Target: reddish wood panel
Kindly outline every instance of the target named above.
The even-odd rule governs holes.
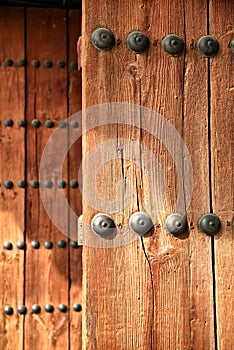
[[[82,313],[73,309],[74,304],[82,305],[82,246],[75,248],[73,240],[77,241],[77,221],[71,215],[70,230],[71,243],[70,252],[70,315],[70,345],[71,349],[82,349]],[[75,118],[75,114],[79,112],[82,108],[81,97],[81,72],[76,68],[69,71],[69,116],[74,116],[71,118]],[[69,61],[70,67],[77,62],[77,53],[76,51],[77,41],[81,33],[81,11],[77,10],[69,11],[68,21],[69,25]],[[76,180],[78,179],[78,172],[81,164],[82,150],[82,141],[80,136],[77,141],[72,145],[69,154],[69,181]],[[69,202],[71,209],[77,217],[82,214],[82,204],[81,193],[79,188],[74,189],[70,188],[69,193]],[[78,127],[69,129],[73,132],[80,134],[81,126],[80,124]]]
[[[217,333],[218,349],[223,350],[232,349],[234,342],[234,283],[233,278],[234,246],[233,223],[234,201],[234,193],[233,172],[234,156],[233,137],[234,133],[233,120],[233,54],[230,43],[233,39],[234,5],[233,1],[229,0],[222,1],[212,0],[210,3],[210,34],[214,36],[218,40],[220,47],[218,55],[210,60],[211,107],[210,121],[211,125],[211,162],[212,166],[211,170],[212,182],[212,200],[213,212],[220,218],[222,225],[221,233],[216,236],[214,240],[216,291]]]
[[[39,190],[29,186],[27,194],[27,228],[26,232],[28,248],[26,258],[26,298],[29,309],[35,304],[40,304],[42,313],[34,314],[30,310],[25,323],[25,349],[67,349],[69,344],[68,323],[68,312],[60,312],[57,306],[61,303],[68,305],[68,251],[67,238],[54,227],[52,218],[47,215],[40,198]],[[40,161],[45,146],[54,129],[47,128],[45,124],[46,120],[52,120],[56,128],[59,121],[66,119],[67,115],[67,69],[57,67],[57,60],[67,61],[67,38],[66,11],[53,9],[33,9],[27,8],[27,58],[28,62],[27,75],[27,121],[28,125],[27,136],[27,179],[29,183],[34,179],[38,180]],[[55,146],[54,152],[48,165],[48,179],[53,181],[53,187],[49,189],[53,202],[57,200],[58,191],[64,191],[56,186],[59,179],[57,175],[54,160],[58,148]],[[62,212],[52,212],[56,216],[60,215],[65,223],[68,219],[68,210]],[[52,304],[55,312],[49,313],[44,310],[44,305],[48,303]],[[40,240],[40,249],[32,249],[31,240]],[[43,244],[47,240],[51,240],[53,244],[53,249],[46,249]],[[42,123],[39,128],[32,127],[32,119],[37,119]],[[40,61],[40,68],[33,68],[30,63],[36,59]],[[67,140],[67,127],[59,131],[62,138]],[[52,60],[52,68],[47,68],[43,65],[45,60]],[[65,161],[63,177],[67,183],[67,165]],[[63,249],[58,247],[58,240],[64,240],[66,245]],[[42,182],[39,186],[45,186]],[[53,178],[50,177],[53,171]]]
[[[0,297],[1,301],[0,310],[0,348],[8,350],[15,349],[23,349],[23,332],[24,316],[19,315],[17,311],[18,306],[24,304],[24,250],[17,249],[17,241],[24,241],[24,212],[25,190],[18,187],[17,183],[20,179],[24,179],[25,159],[25,129],[18,126],[18,120],[24,119],[25,97],[25,84],[24,79],[25,71],[24,67],[19,67],[17,63],[19,59],[24,59],[24,9],[14,8],[14,9],[6,7],[0,9],[0,79],[1,83],[0,94],[0,162],[1,166],[0,175],[1,190],[0,205],[0,247],[1,251],[0,266]],[[7,305],[11,305],[14,311],[13,315],[4,315],[4,306]],[[11,180],[13,183],[13,189],[6,189],[3,183],[7,180]],[[8,250],[4,249],[3,244],[7,241],[11,242],[13,246],[13,250]],[[3,124],[8,117],[13,121],[13,127],[7,127]],[[5,67],[6,59],[12,59],[12,66]]]

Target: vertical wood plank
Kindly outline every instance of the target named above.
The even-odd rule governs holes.
[[[210,83],[211,93],[210,110],[211,166],[212,188],[212,200],[213,212],[220,218],[222,225],[221,233],[215,237],[214,242],[216,288],[217,334],[218,349],[222,350],[227,349],[232,349],[234,342],[234,330],[233,326],[234,322],[234,293],[233,272],[234,250],[233,220],[234,204],[233,162],[234,158],[233,137],[234,133],[233,122],[233,52],[231,51],[230,44],[233,39],[234,7],[233,1],[229,0],[222,1],[212,0],[210,3],[210,34],[214,36],[218,40],[220,47],[218,55],[210,60]]]
[[[74,244],[77,239],[77,220],[70,222],[70,232],[69,237],[71,238],[70,257],[70,345],[71,349],[82,349],[82,319],[81,308],[73,308],[74,304],[82,305],[82,246],[79,247]],[[78,39],[81,34],[81,10],[70,10],[68,19],[69,27],[69,61],[70,65],[69,80],[69,115],[71,116],[80,111],[82,107],[81,97],[81,72],[76,69],[72,69],[72,65],[77,62],[77,55],[76,48]],[[82,141],[80,137],[71,147],[69,154],[69,181],[76,180],[78,179],[78,172],[81,164],[82,150]],[[69,193],[69,202],[71,210],[75,213],[78,218],[82,213],[82,204],[81,193],[78,187],[74,189],[70,188]],[[81,125],[74,129],[79,132]]]
[[[42,313],[34,314],[30,310],[25,323],[25,349],[67,349],[69,340],[68,327],[68,312],[60,312],[57,306],[61,303],[68,305],[68,253],[67,238],[54,227],[44,208],[40,198],[39,190],[29,186],[27,196],[27,241],[28,247],[26,261],[26,299],[29,309],[34,304],[40,304]],[[27,8],[27,58],[28,62],[27,77],[27,121],[28,125],[27,140],[27,174],[28,182],[39,178],[39,169],[41,157],[45,146],[54,129],[46,128],[45,124],[46,120],[52,120],[56,128],[59,121],[66,119],[67,115],[67,69],[57,67],[57,61],[62,60],[66,62],[67,54],[66,11],[54,9],[33,9]],[[57,193],[64,190],[57,187],[57,181],[60,180],[54,172],[54,177],[48,179],[53,181],[53,186],[50,190],[55,202]],[[32,249],[31,240],[40,240],[40,249]],[[49,313],[44,310],[44,304],[53,304],[54,312]],[[31,125],[33,119],[39,119],[42,125],[37,129]],[[53,249],[46,249],[43,244],[47,240],[51,240],[53,244]],[[40,68],[33,68],[30,63],[37,58],[40,62]],[[51,68],[44,67],[44,60],[51,60],[53,64]],[[60,213],[63,221],[68,220],[68,211]],[[61,130],[61,137],[67,138],[67,127]],[[64,240],[66,246],[62,248],[58,247],[58,240]],[[67,166],[65,161],[64,168],[64,179],[67,183]],[[52,156],[48,171],[50,175],[54,165]]]
[[[25,157],[25,129],[18,126],[18,121],[24,118],[25,96],[25,68],[17,66],[17,61],[24,58],[24,9],[5,7],[0,9],[0,79],[1,83],[0,94],[0,162],[1,166],[0,173],[1,192],[0,203],[0,239],[1,243],[0,274],[1,275],[0,284],[1,303],[0,310],[0,348],[8,350],[15,349],[23,349],[23,332],[24,316],[17,314],[17,307],[24,304],[24,250],[17,249],[17,241],[24,241],[24,207],[25,191],[23,188],[19,188],[17,184],[20,179],[24,179]],[[13,315],[4,315],[4,306],[11,305],[14,311]],[[6,189],[3,182],[10,179],[14,184],[12,189]],[[13,246],[13,250],[5,250],[3,244],[7,241],[11,242]],[[13,122],[13,127],[5,127],[4,122],[9,117]],[[13,65],[9,67],[5,67],[4,62],[7,58],[13,60]]]

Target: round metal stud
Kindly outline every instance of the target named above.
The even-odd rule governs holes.
[[[107,51],[112,49],[115,44],[115,39],[113,34],[109,29],[105,28],[97,28],[93,31],[92,35],[91,40],[94,47],[99,50],[103,51]]]
[[[142,236],[147,233],[152,229],[153,225],[152,219],[151,219],[149,215],[144,212],[137,212],[133,214],[132,214],[129,221],[129,225],[131,230],[135,233],[141,236]]]
[[[116,235],[116,226],[113,220],[110,216],[107,215],[102,213],[97,213],[93,218],[91,222],[91,228],[94,233],[104,238],[111,239]]]
[[[47,249],[52,249],[53,248],[53,244],[52,241],[48,240],[44,242],[44,247]]]
[[[40,242],[37,240],[33,240],[31,243],[31,247],[35,249],[39,249],[40,247]]]
[[[3,182],[5,183],[4,184],[5,188],[10,189],[14,188],[13,187],[13,182],[11,180],[7,180]]]
[[[26,121],[24,119],[20,119],[18,122],[18,126],[21,127],[25,127],[26,125]]]
[[[71,243],[70,243],[72,248],[75,249],[79,247],[78,242],[76,241],[71,241]]]
[[[212,57],[216,55],[218,51],[219,47],[219,45],[216,39],[213,37],[209,35],[208,35],[201,37],[198,41],[198,50],[206,57]]]
[[[182,235],[186,232],[187,228],[187,223],[184,216],[178,213],[174,213],[170,215],[169,215],[166,220],[166,230],[170,233],[177,237]]]
[[[8,58],[7,57],[4,61],[4,65],[5,67],[9,67],[13,66],[14,63],[12,59]]]
[[[51,313],[54,311],[54,308],[52,304],[45,304],[45,308],[44,306],[46,312]]]
[[[31,187],[36,189],[37,188],[39,187],[39,182],[36,180],[32,180],[30,183],[30,185]]]
[[[82,308],[81,304],[77,303],[74,303],[73,306],[73,310],[77,312],[79,312],[83,309]]]
[[[74,189],[77,188],[78,188],[79,184],[78,185],[78,181],[73,179],[73,180],[70,181],[70,187]]]
[[[32,307],[32,313],[35,314],[39,314],[41,312],[41,308],[38,304],[34,304]]]
[[[140,54],[144,52],[148,49],[149,45],[149,40],[148,38],[143,32],[139,31],[133,31],[128,35],[126,44],[127,44],[128,49],[132,52],[138,54]]]
[[[12,315],[13,314],[13,310],[12,306],[8,305],[7,305],[5,306],[4,307],[4,313],[7,315]]]
[[[39,68],[40,66],[40,61],[36,59],[32,60],[31,64],[33,68]]]
[[[61,60],[58,60],[57,63],[57,67],[61,69],[62,68],[64,68],[66,64],[65,65],[65,61]]]
[[[70,63],[70,70],[73,70],[71,71],[76,70],[78,69],[78,63],[75,61],[74,61]]]
[[[210,213],[208,213],[201,216],[198,222],[198,226],[201,232],[202,232],[208,235],[214,235],[218,233],[220,231],[221,225],[220,219],[214,214]]]
[[[67,125],[66,121],[59,121],[58,126],[60,128],[66,128],[67,126]]]
[[[13,246],[11,242],[7,241],[6,240],[3,244],[4,249],[8,250],[12,250],[13,248]]]
[[[38,119],[34,119],[32,122],[32,126],[36,128],[39,128],[41,124],[41,123]]]
[[[59,311],[64,313],[67,312],[67,308],[66,304],[59,304],[58,307]]]
[[[24,250],[26,248],[26,244],[22,241],[18,241],[20,242],[17,242],[17,248],[20,250]]]
[[[17,65],[20,67],[25,67],[26,65],[26,60],[24,59],[20,59],[17,61]]]
[[[66,187],[66,182],[63,180],[58,180],[57,184],[58,188],[61,188],[62,189]]]
[[[18,187],[21,188],[25,188],[26,186],[26,181],[23,179],[22,179],[18,181]]]
[[[51,60],[45,60],[44,63],[44,67],[47,68],[51,68],[52,66],[53,65]]]
[[[173,56],[177,57],[181,55],[184,49],[184,43],[181,37],[178,36],[174,34],[170,34],[163,39],[162,43],[162,47],[165,52],[172,56]]]
[[[53,128],[54,126],[54,122],[51,120],[46,120],[45,124],[46,128]]]
[[[27,309],[24,305],[20,305],[18,308],[18,313],[22,315],[25,315],[27,313]]]
[[[13,120],[8,118],[9,119],[5,119],[4,122],[5,127],[12,127],[14,123]]]
[[[66,246],[66,241],[64,240],[59,240],[58,243],[57,242],[59,248],[65,248]]]
[[[52,181],[47,179],[47,180],[44,181],[44,187],[47,188],[52,188],[53,186],[53,182]]]
[[[71,126],[71,127],[76,129],[77,127],[78,129],[79,125],[78,121],[74,120],[73,121],[72,120],[70,124]]]

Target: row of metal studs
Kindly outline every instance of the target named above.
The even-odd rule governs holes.
[[[8,179],[4,181],[4,187],[9,190],[13,188],[14,186],[14,182]],[[79,186],[79,184],[77,180],[74,179],[69,182],[69,186],[74,189],[78,188]],[[32,180],[30,183],[30,187],[34,188],[35,189],[39,188],[40,184],[38,180]],[[17,182],[19,188],[26,188],[27,184],[28,183],[24,180],[22,179]],[[59,180],[57,183],[57,187],[63,189],[66,187],[66,181],[62,180]],[[47,188],[52,188],[53,186],[53,181],[49,180],[45,180],[44,183],[44,187]]]
[[[13,248],[13,243],[9,241],[5,241],[3,244],[3,248],[6,250],[12,250]],[[27,245],[26,244],[26,243],[22,241],[18,241],[16,245],[18,249],[22,250],[26,250]],[[40,247],[40,242],[37,240],[32,240],[31,243],[31,247],[34,249],[39,249]],[[54,245],[52,241],[48,240],[46,240],[43,245],[47,249],[52,249]],[[66,241],[61,239],[62,240],[58,240],[57,245],[60,248],[64,248],[67,246],[67,242]],[[73,249],[74,247],[74,249],[79,247],[78,242],[73,240],[70,244]]]
[[[14,311],[13,307],[11,305],[8,305],[4,306],[4,313],[7,315],[13,315]],[[33,314],[39,314],[41,311],[41,306],[37,304],[33,304],[31,310]],[[24,305],[20,305],[17,309],[18,313],[22,315],[25,315],[27,312],[28,311],[26,306]],[[51,304],[45,304],[44,306],[44,310],[48,313],[53,313],[54,311],[54,306]],[[68,311],[68,308],[66,304],[61,303],[61,304],[58,305],[58,309],[59,311],[64,313]],[[74,303],[72,307],[74,311],[79,312],[83,309],[82,308],[81,304],[77,303]]]
[[[4,120],[4,126],[7,127],[13,127],[14,123],[14,122],[12,119],[8,118]],[[36,128],[39,128],[42,124],[40,120],[36,119],[34,119],[33,121],[32,119],[31,125]],[[52,128],[55,126],[55,122],[51,120],[46,120],[45,123],[46,128]],[[76,129],[80,126],[79,125],[78,121],[74,120],[70,122],[70,127]],[[63,120],[58,122],[58,127],[61,128],[66,128],[67,126],[67,122]],[[21,127],[25,127],[27,126],[27,122],[23,119],[22,119],[18,121],[18,126]]]
[[[11,58],[7,58],[3,61],[3,65],[6,67],[10,67],[14,66],[14,62]],[[31,66],[34,68],[38,68],[41,66],[41,62],[37,59],[35,59],[31,61]],[[43,61],[43,66],[46,68],[52,68],[54,64],[53,64],[52,60],[48,60],[50,59]],[[61,69],[66,67],[66,62],[63,60],[58,60],[56,63],[57,68],[59,68]],[[27,66],[27,61],[24,59],[19,59],[16,64],[17,64],[18,67],[23,67]],[[76,70],[78,69],[78,65],[76,61],[72,61],[69,65],[70,69],[72,70]]]

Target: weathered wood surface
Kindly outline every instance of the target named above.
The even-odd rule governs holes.
[[[233,172],[234,156],[233,137],[234,133],[233,112],[233,92],[234,88],[233,71],[233,53],[231,50],[230,44],[234,37],[233,33],[234,13],[234,3],[230,0],[221,1],[215,0],[210,1],[210,33],[218,39],[220,45],[220,49],[217,56],[210,60],[210,80],[211,84],[210,88],[211,92],[210,117],[211,161],[212,193],[212,211],[221,218],[222,226],[221,233],[214,238],[215,271],[216,283],[215,287],[216,293],[217,337],[218,349],[223,350],[234,348],[234,238],[233,223],[234,201],[234,191]]]
[[[24,118],[25,94],[24,67],[17,67],[17,60],[24,58],[24,10],[16,8],[0,8],[0,80],[1,84],[0,89],[0,162],[1,166],[0,171],[1,194],[0,201],[0,247],[1,251],[0,266],[0,292],[1,296],[0,317],[0,348],[6,350],[21,349],[23,344],[23,332],[24,316],[19,315],[17,311],[18,306],[24,304],[24,250],[19,250],[16,245],[18,241],[24,241],[24,212],[25,190],[18,187],[17,183],[19,179],[24,179],[25,159],[25,129],[18,126],[18,121]],[[4,306],[11,305],[14,310],[13,316],[4,315]],[[4,187],[5,180],[12,180],[15,186],[9,190]],[[8,118],[12,119],[14,123],[13,127],[4,127],[4,120]],[[13,250],[6,250],[2,247],[5,241],[11,242],[13,246]],[[14,61],[13,66],[9,67],[4,67],[4,61],[7,57]]]
[[[38,189],[28,187],[27,202],[27,228],[26,232],[28,248],[26,258],[26,300],[29,307],[36,303],[40,305],[42,310],[40,314],[36,315],[29,311],[25,324],[25,349],[67,349],[69,342],[69,331],[68,312],[63,313],[58,310],[58,306],[61,302],[68,306],[69,285],[68,276],[68,239],[54,227],[43,206]],[[67,118],[67,68],[57,68],[57,60],[67,60],[66,15],[66,10],[46,9],[27,9],[27,58],[28,62],[27,75],[27,120],[28,124],[27,137],[27,174],[28,182],[34,179],[39,179],[39,167],[42,154],[48,139],[54,130],[45,127],[46,120],[52,120],[57,128],[58,122]],[[56,186],[58,179],[54,170],[54,177],[48,179],[53,181],[53,187],[46,190],[50,192],[56,202],[57,191],[64,191]],[[40,249],[31,249],[30,242],[35,239],[40,241]],[[54,306],[54,313],[45,312],[44,307],[48,302]],[[41,125],[38,129],[31,126],[32,119],[40,119]],[[53,244],[53,249],[46,249],[43,243],[47,240],[51,240]],[[37,58],[40,62],[40,68],[33,68],[30,63]],[[44,68],[44,60],[52,60],[53,68]],[[59,213],[63,221],[68,220],[68,211]],[[65,241],[67,247],[59,248],[57,242],[61,239]],[[63,128],[60,133],[63,138],[67,139],[67,128]],[[67,165],[65,161],[63,179],[67,182]],[[49,177],[54,165],[52,156],[48,171]],[[42,182],[39,186],[45,186]],[[54,152],[56,157],[56,146]]]

